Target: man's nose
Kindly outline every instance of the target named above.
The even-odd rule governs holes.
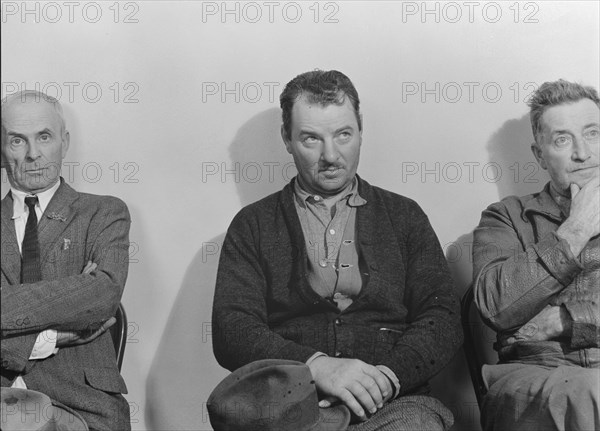
[[[589,143],[582,137],[578,138],[575,138],[573,146],[572,160],[576,161],[585,161],[591,157],[591,152]]]
[[[331,164],[337,161],[340,155],[337,146],[332,139],[325,139],[322,150],[321,159],[327,163]]]
[[[41,155],[41,151],[40,153],[39,146],[34,142],[30,142],[28,145],[26,156],[28,160],[34,161],[40,157]]]

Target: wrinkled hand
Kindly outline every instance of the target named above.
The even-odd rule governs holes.
[[[116,323],[116,317],[112,317],[105,322],[95,331],[86,330],[80,331],[57,331],[57,338],[56,347],[65,347],[81,345],[92,341],[105,332],[109,328]]]
[[[548,305],[533,318],[519,329],[514,335],[506,340],[502,345],[509,345],[519,341],[547,341],[555,339],[562,336],[568,336],[571,332],[572,324],[572,320],[567,310],[561,306],[554,306]]]
[[[377,368],[362,361],[355,359],[331,358],[324,355],[313,360],[309,365],[312,374],[317,388],[321,394],[326,398],[320,402],[320,407],[327,407],[335,400],[340,400],[361,420],[366,420],[366,411],[372,414],[376,412],[391,395],[393,391],[387,377]]]
[[[600,176],[595,176],[581,188],[576,184],[571,184],[571,204],[569,216],[556,232],[559,236],[566,239],[569,244],[574,255],[578,256],[589,240],[600,233]]]

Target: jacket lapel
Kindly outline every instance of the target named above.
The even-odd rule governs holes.
[[[45,263],[52,248],[61,235],[71,222],[75,214],[73,205],[75,201],[79,199],[79,194],[61,179],[61,185],[49,203],[38,225],[38,235],[40,247],[41,264]]]
[[[1,203],[1,230],[2,242],[1,265],[1,269],[10,284],[20,284],[21,257],[17,241],[14,222],[12,219],[13,211],[13,203],[12,194],[9,192]]]

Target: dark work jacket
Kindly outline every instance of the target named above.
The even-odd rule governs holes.
[[[367,200],[367,204],[357,208],[356,236],[363,272],[367,273],[361,292],[351,305],[342,312],[334,304],[318,295],[308,283],[307,254],[301,226],[294,204],[293,181],[280,191],[242,209],[232,221],[223,244],[218,271],[213,310],[213,345],[216,358],[223,367],[233,370],[259,359],[288,359],[304,362],[318,350],[332,356],[359,359],[373,365],[385,365],[395,372],[401,383],[401,394],[411,393],[419,389],[448,363],[462,343],[462,332],[459,319],[459,304],[447,265],[438,240],[425,214],[413,200],[370,185],[359,177],[359,194]]]

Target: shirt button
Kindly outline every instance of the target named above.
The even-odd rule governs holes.
[[[327,261],[324,259],[323,259],[319,261],[319,265],[323,268],[327,267]]]
[[[331,235],[335,235],[336,231],[334,229],[330,229],[329,232]]]
[[[321,197],[317,195],[315,195],[314,198],[315,202],[316,200],[317,202],[321,200]]]
[[[342,320],[338,318],[335,321],[335,325],[339,326],[340,325],[342,324]]]

